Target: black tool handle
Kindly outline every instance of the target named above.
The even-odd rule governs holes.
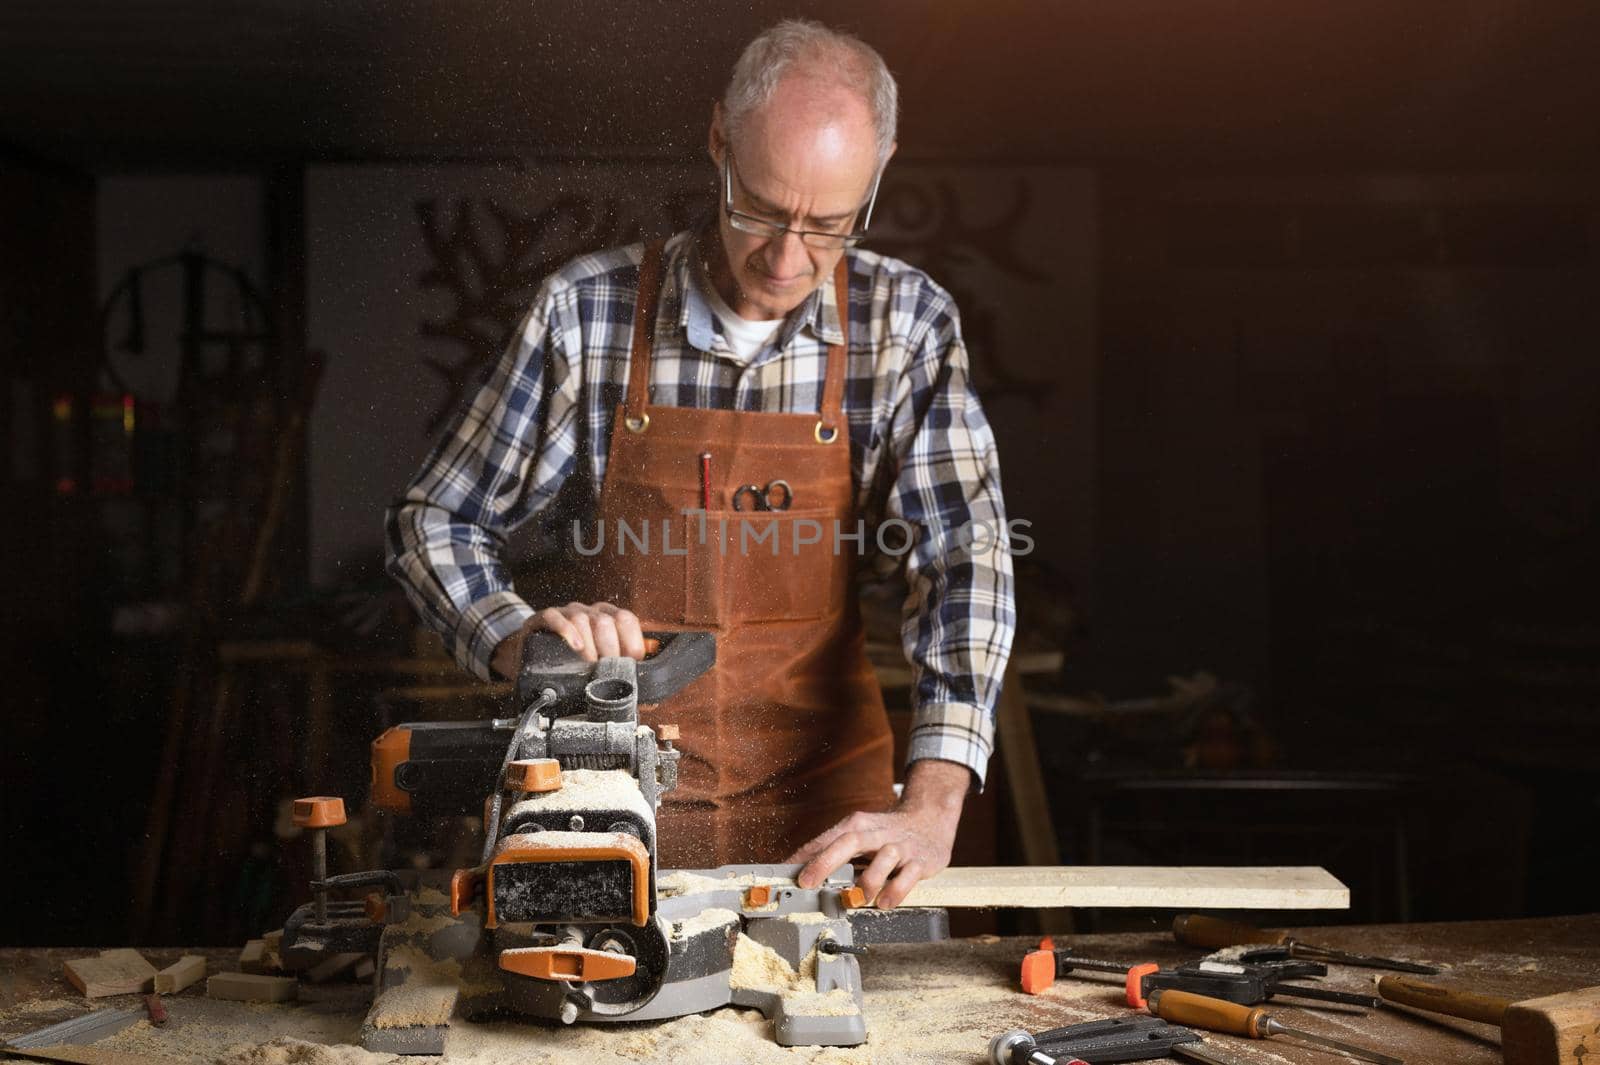
[[[646,639],[659,642],[658,651],[638,665],[638,702],[649,704],[663,701],[710,669],[716,658],[716,642],[714,632],[646,632]],[[555,690],[559,708],[582,698],[583,690],[595,666],[573,651],[563,638],[546,631],[536,631],[525,637],[517,683],[517,702],[523,706],[547,689]]]

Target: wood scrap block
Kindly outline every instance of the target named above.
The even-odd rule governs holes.
[[[247,973],[260,973],[265,971],[265,939],[255,939],[247,942],[240,954],[238,964],[241,971]]]
[[[305,972],[305,978],[312,983],[322,983],[353,970],[357,964],[368,956],[362,952],[333,954]]]
[[[240,1001],[274,1002],[294,1000],[297,996],[298,983],[295,978],[252,973],[226,972],[212,975],[207,979],[207,994],[210,998]]]
[[[1321,867],[1018,866],[1014,867],[952,867],[917,884],[903,901],[906,906],[1028,908],[1088,907],[1149,907],[1193,909],[1348,909],[1349,889]]]
[[[176,962],[156,974],[154,978],[154,991],[159,994],[170,994],[178,992],[192,985],[205,977],[207,968],[206,959],[200,955],[185,955]]]
[[[87,997],[92,998],[111,995],[146,992],[152,989],[156,970],[138,951],[131,949],[115,949],[102,952],[95,957],[69,960],[64,963],[65,975],[70,982]]]

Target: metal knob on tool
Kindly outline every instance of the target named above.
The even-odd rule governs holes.
[[[1026,1030],[1014,1029],[994,1036],[989,1043],[989,1059],[992,1065],[1085,1065],[1079,1059],[1064,1061],[1053,1057],[1039,1050],[1033,1037]]]
[[[342,797],[317,796],[294,800],[292,815],[294,823],[301,828],[311,830],[313,885],[315,902],[315,918],[318,925],[327,923],[327,866],[326,829],[346,824],[346,815]]]

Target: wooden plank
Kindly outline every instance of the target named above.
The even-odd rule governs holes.
[[[1349,889],[1321,867],[1283,867],[1037,866],[1033,867],[952,867],[918,884],[902,903],[910,906],[1019,908],[1102,907],[1151,907],[1191,909],[1348,909]]]
[[[154,980],[154,991],[159,994],[172,994],[183,990],[205,977],[207,969],[205,957],[198,955],[185,955],[176,962],[156,974]]]
[[[123,948],[105,951],[94,957],[68,960],[63,965],[68,980],[88,998],[150,991],[157,971],[137,950]]]
[[[212,975],[207,982],[207,996],[211,998],[244,1001],[276,1002],[294,999],[297,995],[298,983],[295,978],[246,973],[228,972]]]

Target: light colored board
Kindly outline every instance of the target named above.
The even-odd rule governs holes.
[[[275,1002],[292,1000],[297,997],[298,983],[295,978],[257,974],[228,972],[213,975],[207,979],[207,994],[210,998],[243,1001]]]
[[[115,949],[101,952],[98,956],[71,960],[64,963],[65,973],[69,981],[88,998],[150,991],[156,972],[155,968],[138,951],[131,949]]]
[[[156,974],[154,978],[154,991],[159,994],[172,994],[183,990],[205,977],[207,968],[206,959],[200,955],[185,955],[176,962]]]
[[[1151,907],[1189,909],[1346,909],[1349,905],[1349,889],[1321,867],[1213,867],[1025,866],[1021,867],[953,867],[921,882],[907,895],[903,905],[961,908]]]

